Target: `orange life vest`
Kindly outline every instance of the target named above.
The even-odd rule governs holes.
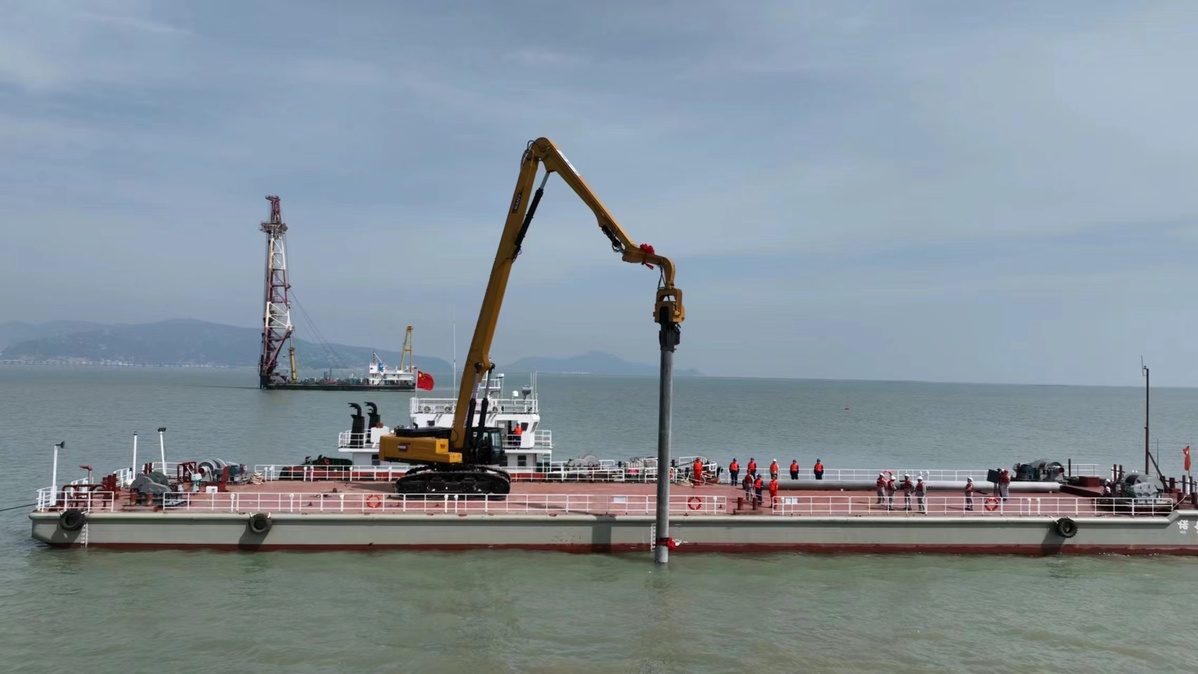
[[[738,463],[734,460],[730,465],[729,468],[730,472],[737,472],[739,471],[739,467]]]

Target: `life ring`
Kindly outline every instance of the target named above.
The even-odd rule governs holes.
[[[267,513],[255,513],[249,518],[248,525],[249,531],[257,535],[263,535],[270,531],[272,524],[270,517]]]
[[[68,509],[61,514],[59,518],[59,527],[65,531],[71,532],[78,531],[83,527],[86,522],[87,517],[85,512],[79,509]]]
[[[422,408],[422,412],[425,413],[429,413],[431,412],[431,408],[429,406],[425,406]]]
[[[452,411],[452,407],[448,405],[447,405],[443,407],[443,412],[446,413],[451,413]]]
[[[1078,527],[1075,521],[1067,517],[1062,517],[1055,521],[1055,527],[1058,534],[1062,537],[1067,539],[1075,536],[1077,532]]]
[[[702,508],[703,502],[698,496],[693,496],[688,499],[687,503],[688,509],[693,510],[699,510]]]
[[[368,508],[376,509],[381,508],[382,504],[382,497],[377,494],[372,494],[366,497],[366,504]]]
[[[323,461],[324,465],[329,465],[331,464],[331,460],[330,459],[326,457]]]
[[[985,509],[992,512],[998,510],[1000,503],[999,499],[996,497],[989,497],[985,499],[984,505]]]

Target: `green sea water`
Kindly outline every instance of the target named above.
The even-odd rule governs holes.
[[[93,672],[744,672],[1193,672],[1198,561],[1178,558],[751,555],[672,555],[668,568],[655,567],[648,552],[615,556],[476,551],[460,553],[191,553],[45,549],[30,539],[26,508],[0,513],[0,672],[86,671]],[[1144,389],[1106,388],[679,378],[675,390],[675,453],[811,464],[819,457],[827,467],[964,468],[999,466],[1040,458],[1144,467]],[[287,463],[335,448],[336,433],[349,427],[349,402],[377,401],[387,422],[406,420],[408,393],[259,392],[252,372],[217,370],[0,367],[0,508],[30,503],[35,489],[49,483],[51,445],[66,440],[59,467],[62,479],[81,477],[85,463],[102,472],[130,463],[132,433],[139,432],[139,461],[158,456],[158,426],[166,426],[166,458],[218,458],[245,463]],[[553,431],[556,459],[590,454],[617,459],[656,454],[656,381],[652,378],[542,376],[538,380],[544,427]],[[1181,471],[1181,447],[1197,438],[1198,391],[1185,389],[1152,390],[1152,446],[1167,473]]]

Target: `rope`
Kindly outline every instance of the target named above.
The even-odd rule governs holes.
[[[4,508],[0,508],[0,512],[18,509],[31,507],[37,505],[36,503],[28,503],[30,504],[25,504],[8,507]]]

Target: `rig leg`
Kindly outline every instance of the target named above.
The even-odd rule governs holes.
[[[661,351],[659,395],[658,462],[656,510],[655,515],[656,522],[655,563],[664,564],[668,562],[669,552],[672,542],[669,531],[670,444],[671,440],[672,398],[672,372],[674,351],[680,340],[680,330],[679,325],[662,317],[659,339]]]

